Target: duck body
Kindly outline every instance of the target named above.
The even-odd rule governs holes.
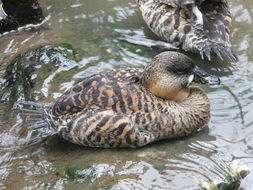
[[[137,83],[129,83],[127,79],[129,75],[140,73],[142,70],[129,69],[131,70],[119,70],[111,71],[102,75],[97,75],[86,81],[80,83],[69,91],[59,98],[53,106],[52,113],[56,122],[58,118],[60,123],[55,122],[55,126],[60,126],[57,130],[62,137],[69,141],[86,146],[95,147],[136,147],[143,146],[154,141],[166,138],[171,138],[189,135],[194,132],[208,122],[209,116],[209,102],[207,96],[198,88],[191,88],[191,99],[179,103],[172,101],[165,100],[155,96],[142,87]],[[82,91],[76,91],[77,88]],[[66,110],[71,107],[70,111]],[[119,74],[122,78],[118,78]]]
[[[228,4],[226,0],[136,0],[142,13],[143,18],[149,27],[157,36],[166,41],[182,47],[185,51],[189,51],[202,54],[201,55],[203,59],[205,55],[210,61],[212,55],[216,53],[220,58],[227,57],[232,61],[236,61],[236,58],[230,50],[230,38],[231,24],[232,16]]]
[[[146,70],[153,66],[149,66],[144,69],[119,69],[95,75],[88,79],[81,82],[68,90],[51,105],[45,105],[41,104],[39,110],[42,115],[42,120],[33,125],[34,128],[40,127],[39,124],[50,129],[61,136],[66,140],[76,144],[92,147],[114,148],[115,147],[140,147],[155,141],[162,139],[186,136],[195,132],[209,122],[210,112],[210,104],[207,96],[199,87],[188,87],[189,92],[188,97],[181,101],[168,100],[154,95],[154,91],[147,89],[146,85],[150,85],[145,81],[151,74],[149,72],[145,79]],[[37,105],[32,103],[23,103],[26,105]]]

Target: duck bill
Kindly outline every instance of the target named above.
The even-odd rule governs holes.
[[[220,80],[219,77],[212,75],[209,74],[203,70],[196,66],[193,71],[194,77],[193,82],[204,84],[214,85],[218,85],[220,84]]]
[[[2,6],[2,4],[0,4],[0,20],[4,19],[8,16],[7,15],[4,10]]]
[[[195,4],[195,1],[193,0],[183,0],[182,3],[184,5],[190,5]]]

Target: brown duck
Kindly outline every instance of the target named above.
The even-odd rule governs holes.
[[[182,47],[186,51],[190,51],[200,53],[203,59],[205,55],[210,61],[212,55],[215,54],[222,59],[226,57],[235,62],[237,59],[230,49],[230,43],[231,17],[231,13],[228,5],[227,0],[136,0],[139,6],[145,21],[149,27],[157,36],[166,41]]]
[[[21,111],[29,115],[31,120],[39,120],[30,127],[33,129],[46,128],[52,131],[52,134],[57,133],[66,140],[83,146],[111,148],[118,147],[141,147],[158,140],[185,136],[195,132],[209,122],[210,112],[210,107],[207,95],[198,87],[190,86],[192,82],[215,84],[219,84],[219,79],[209,75],[195,66],[191,59],[181,53],[173,52],[163,52],[155,57],[144,69],[131,68],[114,70],[109,71],[95,75],[74,86],[68,90],[52,104],[45,104],[30,102],[26,102],[20,103],[26,106],[32,106],[36,109],[28,109],[22,108]]]

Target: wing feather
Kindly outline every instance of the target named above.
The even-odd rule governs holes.
[[[187,5],[194,4],[196,3],[196,0],[153,0],[153,2],[166,4],[172,7],[183,7]]]
[[[206,1],[201,5],[200,9],[204,16],[204,30],[205,32],[213,42],[219,43],[226,44],[226,46],[230,46],[230,44],[228,44],[231,27],[232,16],[227,2],[210,2]]]
[[[117,70],[96,75],[84,81],[79,83],[67,91],[60,97],[56,101],[53,106],[52,111],[53,116],[59,116],[65,114],[82,112],[88,109],[97,107],[102,108],[110,108],[119,104],[115,109],[118,109],[118,112],[123,112],[123,113],[127,111],[124,101],[130,98],[132,89],[126,87],[132,82],[130,77],[136,75],[140,75],[140,69],[127,69],[123,70]]]

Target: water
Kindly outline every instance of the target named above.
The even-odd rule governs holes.
[[[0,84],[4,84],[4,74],[9,61],[22,52],[46,44],[71,44],[77,53],[72,64],[60,64],[50,65],[45,55],[43,64],[33,64],[40,68],[37,74],[33,76],[37,81],[34,88],[28,90],[20,83],[16,83],[16,89],[9,98],[8,91],[0,103],[0,189],[171,189],[179,190],[184,189],[191,190],[200,189],[206,184],[214,183],[224,187],[233,181],[232,165],[240,166],[245,164],[251,172],[253,168],[253,81],[253,55],[251,51],[253,44],[253,30],[252,26],[253,12],[253,3],[249,1],[230,0],[230,3],[234,17],[232,39],[232,49],[239,59],[238,63],[228,63],[215,60],[211,63],[195,58],[198,64],[215,74],[219,75],[223,85],[213,88],[204,87],[211,101],[212,115],[208,127],[196,134],[189,137],[159,142],[140,149],[127,149],[109,150],[80,147],[67,142],[56,136],[45,138],[41,132],[35,133],[28,130],[15,109],[15,101],[23,98],[23,92],[28,92],[32,98],[43,102],[50,102],[76,82],[92,74],[113,68],[126,67],[144,67],[160,50],[138,46],[117,40],[123,34],[144,36],[155,39],[146,26],[134,1],[116,0],[49,0],[39,2],[46,18],[45,24],[37,29],[22,29],[18,32],[13,32],[4,35],[0,38],[1,48]],[[241,189],[249,190],[253,189],[253,174],[251,173],[241,181]]]

